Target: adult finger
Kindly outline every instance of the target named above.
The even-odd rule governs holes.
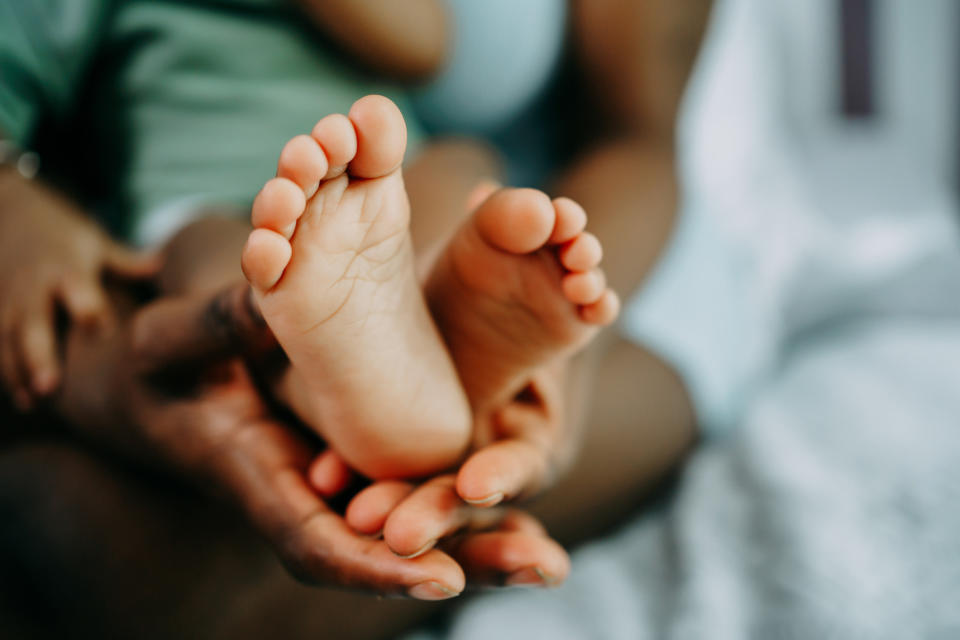
[[[132,250],[126,247],[111,242],[105,256],[105,269],[111,273],[123,278],[135,280],[152,278],[158,274],[163,264],[162,255],[157,252]]]
[[[405,595],[421,599],[444,599],[459,594],[465,586],[465,577],[456,562],[440,551],[433,551],[414,560],[404,560],[392,553],[383,541],[359,535],[352,531],[340,516],[329,509],[309,486],[304,473],[309,451],[284,425],[262,420],[241,429],[210,460],[211,470],[248,515],[253,523],[273,542],[285,563],[295,576],[306,582],[372,590],[382,594]]]
[[[398,506],[413,492],[415,487],[411,483],[403,481],[379,481],[362,490],[350,501],[345,514],[346,523],[354,530],[365,535],[375,535],[381,533],[391,512]]]
[[[331,449],[327,449],[319,454],[310,464],[307,475],[311,486],[322,496],[327,498],[335,496],[345,489],[354,477],[353,473],[340,456]]]
[[[24,378],[22,385],[28,387],[34,395],[44,396],[53,392],[59,383],[60,375],[60,366],[57,353],[53,303],[44,291],[39,293],[24,311],[16,331],[16,339],[19,350],[19,360]]]
[[[32,396],[24,383],[19,360],[19,348],[17,343],[18,329],[18,322],[15,315],[11,312],[7,312],[0,320],[0,378],[18,410],[25,411],[30,410],[32,403]]]
[[[466,527],[471,522],[475,509],[461,500],[455,489],[455,475],[445,475],[432,479],[416,489],[391,512],[383,527],[383,539],[395,553],[405,558],[417,557],[434,547],[441,538],[445,538]]]
[[[211,295],[162,299],[143,308],[133,319],[133,351],[141,371],[150,372],[219,360],[242,354],[264,352],[276,344],[252,299],[247,283],[238,283]]]
[[[564,392],[567,367],[562,361],[542,368],[533,374],[523,394],[478,423],[477,451],[462,465],[458,473],[457,490],[462,499],[476,506],[493,506],[505,500],[533,495],[549,485],[576,453],[576,439],[570,429],[565,410],[566,397]]]
[[[532,535],[536,535],[549,537],[546,528],[535,517],[524,511],[517,509],[509,509],[499,522],[497,529],[501,531],[509,531],[526,533]]]
[[[519,438],[512,438],[495,442],[481,449],[468,458],[458,472],[456,482],[457,493],[464,501],[476,506],[493,506],[507,500],[534,493],[547,483],[551,471],[550,456],[544,446],[532,441]]]
[[[435,547],[438,542],[464,529],[487,529],[504,526],[504,510],[474,507],[462,501],[456,491],[454,475],[447,475],[438,477],[411,491],[407,484],[406,495],[399,491],[388,497],[381,497],[380,508],[389,509],[389,514],[382,526],[384,540],[393,551],[403,557],[416,557]],[[518,525],[535,525],[522,530],[542,535],[547,534],[533,518],[520,519],[508,517],[505,524],[513,530],[521,530]],[[377,489],[375,485],[367,490],[370,494]],[[389,487],[380,489],[384,494]]]
[[[560,545],[548,537],[535,532],[520,530],[500,529],[495,531],[467,534],[450,552],[463,568],[471,586],[525,586],[552,587],[561,584],[570,572],[570,557]]]
[[[407,482],[379,482],[359,494],[348,510],[348,524],[351,518],[349,511],[359,502],[376,503],[390,514],[384,529],[384,541],[396,552],[398,546],[405,551],[418,546],[419,553],[429,553],[436,539],[440,539],[436,548],[447,551],[464,567],[470,586],[497,586],[508,584],[551,586],[561,583],[569,571],[569,562],[566,552],[547,536],[546,530],[534,517],[515,509],[482,509],[468,506],[459,500],[447,475],[446,481],[440,480],[413,490]],[[379,525],[371,524],[367,534],[379,529]],[[363,508],[371,513],[376,510],[368,503]],[[391,543],[391,538],[402,537],[406,541]],[[449,537],[457,531],[466,531],[460,535]],[[423,557],[415,552],[412,557]]]
[[[107,324],[110,306],[100,282],[95,276],[87,274],[70,274],[63,277],[57,287],[57,294],[71,319],[79,324],[90,326]]]

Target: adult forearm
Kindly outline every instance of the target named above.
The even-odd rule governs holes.
[[[611,128],[614,135],[626,132],[652,139],[668,141],[672,139],[680,104],[708,25],[712,4],[712,0],[572,0],[572,31],[574,48],[593,102],[603,114],[601,121]]]
[[[446,7],[444,0],[409,0],[402,2],[388,0],[298,0],[304,9],[314,20],[318,27],[363,63],[374,70],[403,79],[421,79],[439,70],[446,56],[449,38]]]

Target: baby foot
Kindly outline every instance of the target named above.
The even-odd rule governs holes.
[[[426,289],[431,310],[456,364],[473,409],[478,413],[503,405],[525,386],[533,370],[556,358],[568,356],[585,345],[597,332],[599,327],[613,322],[619,310],[618,297],[607,287],[604,272],[598,267],[603,251],[596,237],[584,231],[588,216],[574,201],[562,197],[551,201],[544,193],[530,189],[500,189],[490,186],[480,188],[473,199],[482,202],[453,239],[431,272]]]
[[[253,203],[252,220],[254,227],[243,252],[242,265],[264,318],[291,361],[289,393],[297,396],[298,413],[330,442],[351,467],[373,478],[423,475],[450,466],[462,454],[470,436],[470,412],[455,370],[431,318],[416,278],[408,225],[410,213],[400,167],[406,144],[406,131],[402,116],[394,103],[380,96],[368,96],[354,103],[348,116],[332,115],[320,120],[310,136],[297,136],[286,145],[279,160],[278,177],[267,182]]]

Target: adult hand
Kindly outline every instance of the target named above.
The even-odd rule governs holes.
[[[573,422],[565,419],[564,379],[568,373],[564,364],[538,371],[523,395],[491,416],[479,426],[477,451],[469,457],[456,473],[436,477],[419,486],[406,482],[378,482],[355,496],[346,513],[348,524],[361,534],[382,531],[384,540],[394,553],[406,557],[415,557],[437,546],[444,548],[445,540],[469,528],[486,513],[503,511],[491,508],[503,502],[528,497],[547,487],[572,460],[576,447],[575,434],[566,426]],[[532,555],[516,561],[526,567],[522,580],[526,584],[549,586],[563,581],[570,566],[554,557]],[[312,465],[310,477],[315,487],[343,485],[344,468],[334,452],[325,452]],[[535,564],[541,558],[548,561],[543,564]]]
[[[303,581],[427,599],[443,599],[457,595],[465,588],[465,572],[487,583],[502,583],[520,569],[518,557],[549,566],[566,563],[566,555],[530,517],[517,514],[474,521],[485,529],[465,535],[448,554],[436,548],[413,559],[399,558],[383,541],[357,533],[313,491],[306,477],[309,461],[317,454],[317,445],[274,417],[237,353],[260,351],[270,339],[249,298],[247,285],[235,286],[212,296],[160,300],[136,312],[129,335],[119,342],[112,360],[114,395],[123,400],[118,410],[133,437],[133,444],[205,483],[237,505],[253,524],[274,546],[291,573]]]
[[[135,253],[113,242],[108,235],[66,200],[39,183],[26,179],[10,168],[0,171],[0,269],[5,275],[0,281],[0,377],[19,410],[28,410],[38,398],[52,393],[59,383],[61,371],[55,327],[57,309],[62,308],[73,323],[86,326],[102,326],[108,321],[110,308],[101,282],[104,271],[125,278],[148,278],[160,267],[156,257]]]

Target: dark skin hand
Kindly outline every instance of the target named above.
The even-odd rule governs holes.
[[[161,262],[154,256],[138,254],[119,245],[73,204],[41,182],[26,179],[9,167],[0,169],[0,267],[5,275],[0,280],[0,380],[20,411],[31,409],[38,399],[51,394],[59,384],[61,376],[56,327],[57,312],[62,310],[73,324],[89,328],[103,328],[110,323],[110,307],[101,281],[104,274],[130,279],[141,279],[154,276]]]
[[[567,385],[568,368],[564,362],[538,371],[521,397],[487,416],[478,416],[474,451],[457,472],[431,479],[418,488],[414,482],[379,483],[360,494],[348,510],[347,521],[360,534],[373,535],[383,531],[385,541],[396,554],[407,555],[423,551],[435,544],[441,547],[477,522],[495,520],[504,509],[490,509],[499,503],[530,497],[550,485],[571,464],[579,445],[577,432],[573,427],[579,420],[566,418],[580,407],[583,384]],[[211,291],[211,283],[227,282],[236,277],[235,251],[224,251],[224,259],[217,259],[217,243],[242,243],[250,227],[222,216],[198,222],[181,232],[164,250],[169,259],[160,277],[166,292],[181,292],[193,296]],[[330,498],[347,484],[352,473],[332,450],[325,451],[310,469],[310,484],[323,495]],[[537,567],[543,577],[535,582],[544,586],[564,581],[569,569],[564,555],[553,553],[514,556],[514,567]],[[386,526],[387,514],[402,501],[402,507]],[[186,353],[205,348],[203,344],[184,345]]]
[[[571,418],[571,414],[583,401],[567,387],[567,377],[578,373],[585,363],[579,361],[574,368],[562,363],[536,371],[529,385],[519,397],[480,421],[476,428],[478,439],[475,450],[455,473],[439,475],[421,484],[407,481],[378,482],[359,493],[348,506],[346,522],[358,532],[368,534],[382,531],[384,540],[395,553],[407,556],[422,553],[470,526],[472,521],[498,505],[530,498],[552,485],[562,475],[577,456],[579,430],[574,428],[581,420]],[[526,564],[534,571],[527,584],[551,586],[565,580],[567,568],[562,565],[547,566],[535,565],[532,558]],[[322,466],[328,476],[315,464],[311,479],[314,485],[342,485],[345,481],[331,478],[344,466],[328,461],[337,454],[326,451]],[[557,566],[565,570],[561,574],[553,573]]]
[[[129,322],[107,339],[96,342],[84,337],[71,341],[67,356],[67,382],[60,400],[61,409],[84,433],[162,467],[176,470],[236,504],[255,528],[270,541],[291,573],[306,582],[426,599],[446,599],[462,592],[468,579],[475,585],[501,584],[529,566],[542,566],[564,577],[569,566],[566,554],[529,515],[503,510],[478,513],[466,527],[470,531],[415,559],[401,559],[381,540],[355,533],[309,486],[305,471],[319,446],[273,417],[237,352],[254,357],[271,344],[249,300],[247,285],[236,285],[213,295],[163,299],[138,310]],[[111,389],[103,407],[89,390]]]

